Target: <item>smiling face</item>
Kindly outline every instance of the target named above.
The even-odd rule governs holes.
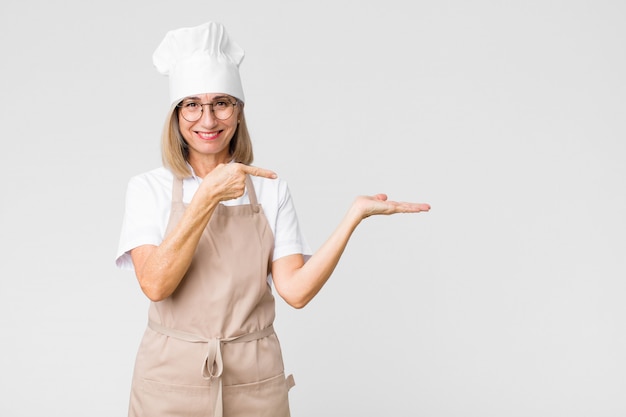
[[[196,121],[190,122],[183,117],[180,107],[178,113],[178,121],[180,132],[188,146],[188,161],[193,167],[197,163],[204,164],[208,163],[213,164],[226,163],[230,161],[229,145],[237,129],[240,111],[239,106],[235,106],[233,113],[227,120],[221,120],[216,118],[210,106],[202,106],[203,110],[200,118]],[[228,95],[217,93],[207,93],[184,98],[183,103],[191,101],[198,103],[214,103],[225,100],[235,103],[236,99]]]

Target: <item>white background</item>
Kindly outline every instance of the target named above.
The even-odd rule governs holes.
[[[367,219],[356,232],[333,278],[307,308],[295,311],[279,300],[277,330],[283,346],[286,370],[295,374],[297,385],[290,393],[293,416],[626,416],[626,253],[626,82],[626,3],[617,0],[469,1],[179,1],[3,1],[0,7],[1,224],[0,301],[0,416],[124,416],[134,358],[146,322],[147,302],[131,273],[114,268],[127,180],[132,176],[160,165],[159,136],[168,105],[167,79],[154,70],[150,56],[168,30],[215,20],[225,24],[231,37],[247,51],[241,70],[247,98],[246,112],[256,151],[255,165],[273,169],[289,182],[305,234],[314,250],[323,243],[356,195],[386,192],[393,199],[431,203],[431,213]]]

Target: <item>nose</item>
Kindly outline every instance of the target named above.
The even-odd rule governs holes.
[[[199,122],[206,126],[214,126],[217,122],[218,119],[214,116],[213,109],[211,104],[202,104],[202,112],[201,117],[199,120]]]

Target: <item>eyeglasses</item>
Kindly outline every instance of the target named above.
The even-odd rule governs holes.
[[[189,122],[194,122],[199,120],[202,116],[204,106],[209,106],[215,118],[221,120],[226,120],[231,117],[234,111],[234,107],[238,104],[236,102],[232,102],[226,99],[219,99],[211,103],[202,103],[197,100],[184,100],[177,105],[183,118]]]

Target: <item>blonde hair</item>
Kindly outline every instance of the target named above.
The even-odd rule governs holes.
[[[174,103],[171,108],[166,119],[161,138],[162,158],[163,164],[173,172],[176,177],[183,178],[191,176],[191,172],[188,165],[188,152],[187,145],[180,131],[178,120],[178,109]],[[253,153],[252,144],[247,126],[243,109],[245,104],[237,99],[237,105],[240,109],[239,114],[239,122],[237,128],[229,145],[229,151],[233,161],[248,165],[252,163],[253,159]]]

